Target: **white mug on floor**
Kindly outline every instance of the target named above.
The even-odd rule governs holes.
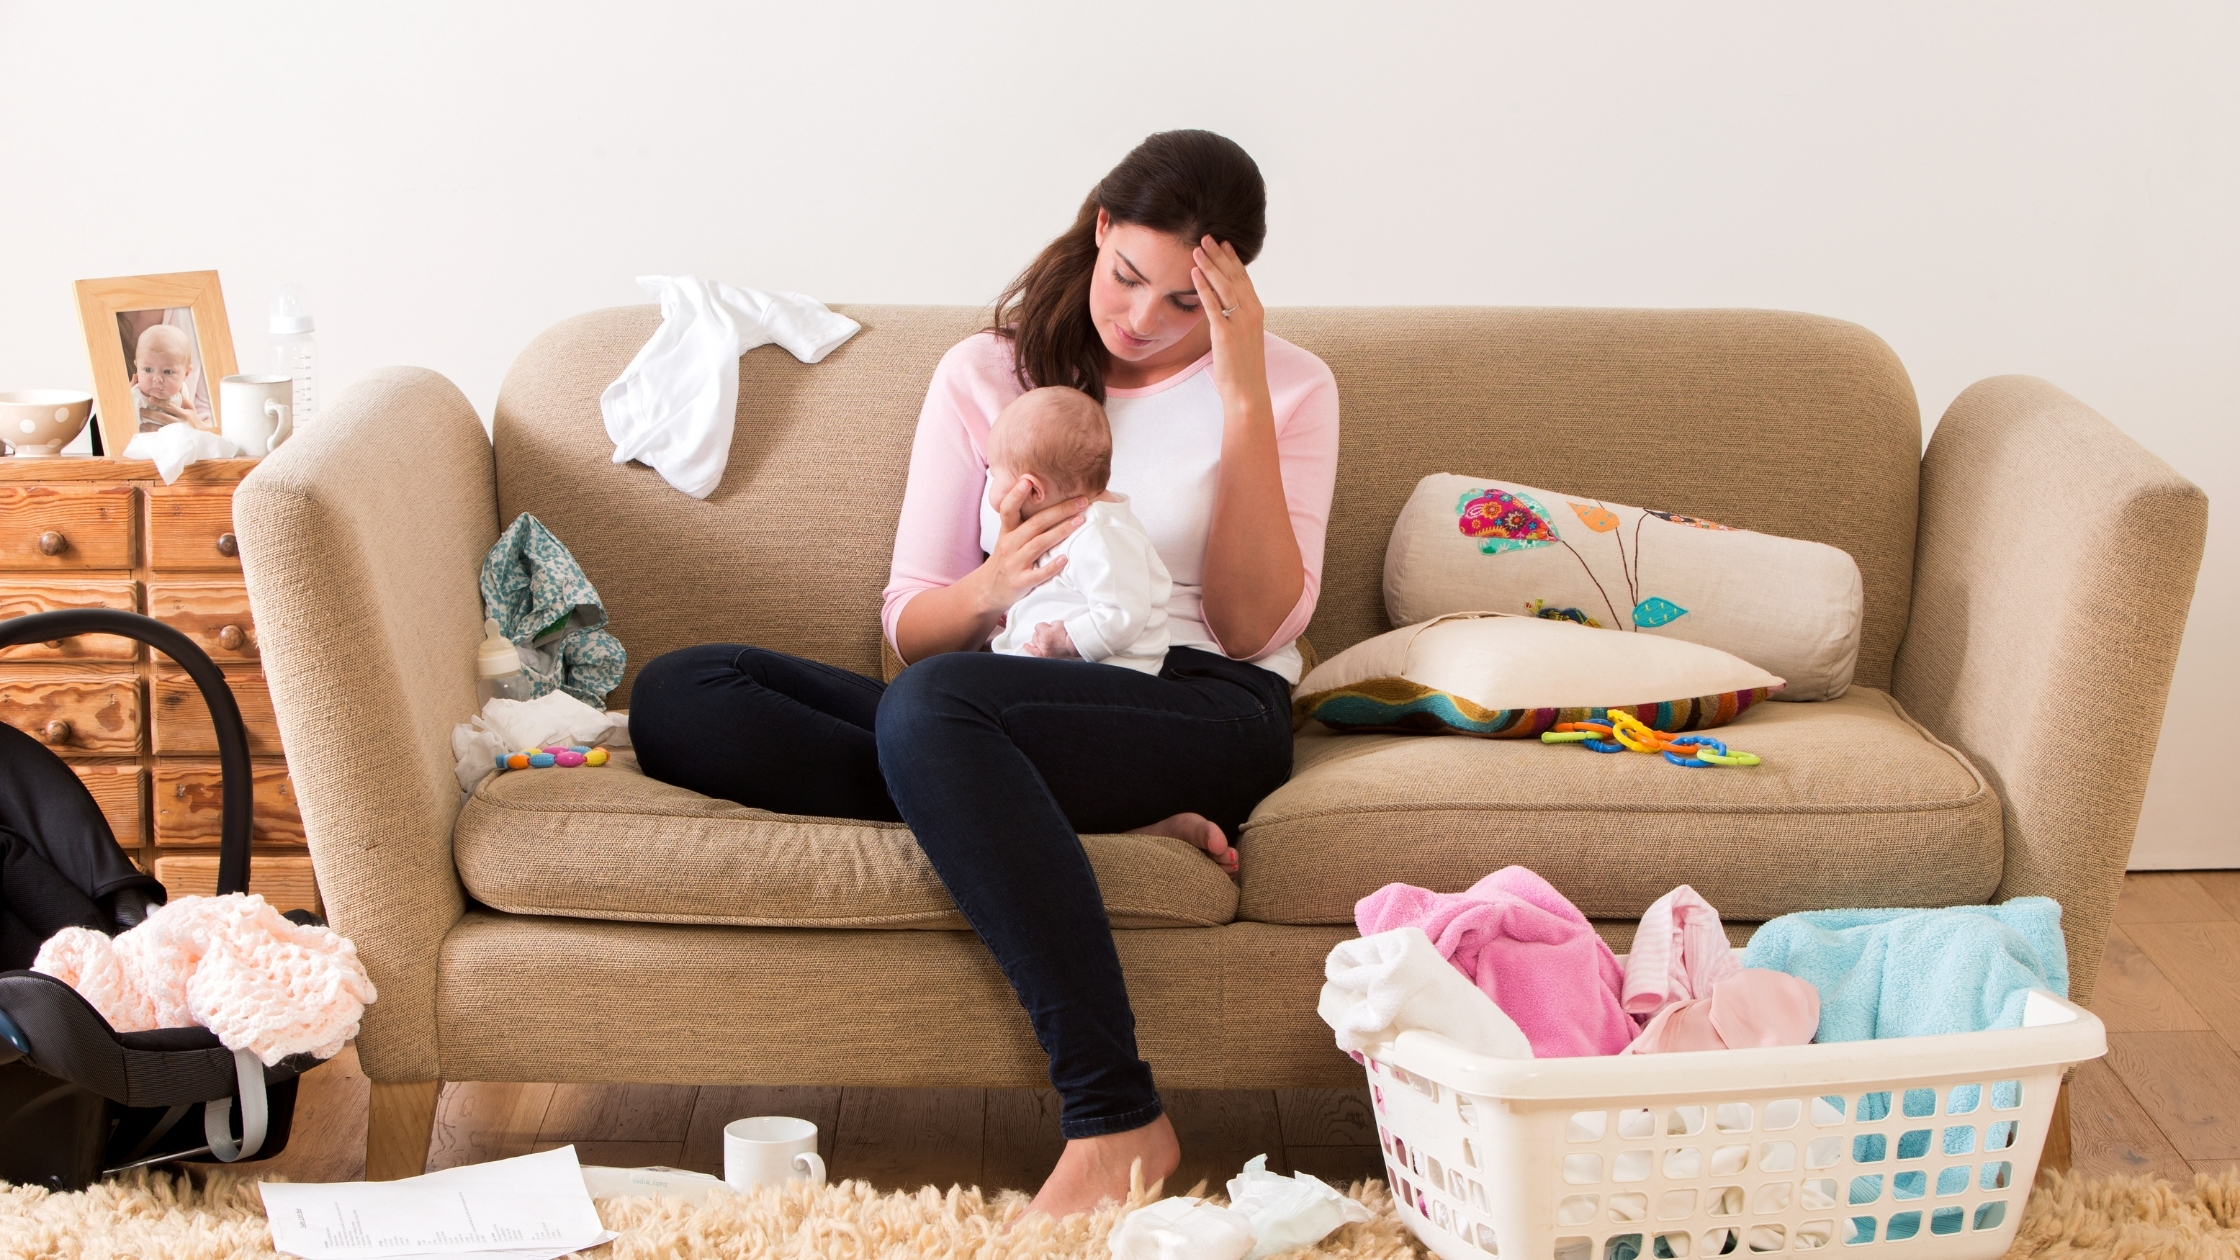
[[[220,410],[222,435],[239,446],[245,456],[262,458],[287,439],[292,433],[292,406],[294,394],[294,377],[286,375],[246,374],[227,376],[221,379]]]
[[[724,1180],[735,1189],[779,1185],[790,1180],[804,1180],[820,1186],[826,1179],[826,1167],[817,1152],[817,1126],[808,1121],[789,1117],[767,1116],[735,1120],[724,1127]]]

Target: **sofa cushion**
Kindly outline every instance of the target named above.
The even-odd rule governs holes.
[[[1723,726],[1782,688],[1783,680],[1737,657],[1700,644],[1595,629],[1568,622],[1500,613],[1452,613],[1365,640],[1312,669],[1298,684],[1293,713],[1337,730],[1461,735],[1534,740],[1561,724],[1604,720],[1611,710],[1625,711],[1657,731],[1676,733]]]
[[[1478,610],[1518,613],[1699,644],[1731,654],[1787,681],[1784,701],[1818,701],[1842,694],[1852,679],[1858,653],[1863,604],[1860,571],[1851,555],[1828,544],[1767,534],[1673,513],[1485,478],[1435,473],[1420,480],[1393,527],[1384,568],[1385,607],[1396,625],[1416,624],[1444,614]]]
[[[781,927],[959,929],[967,926],[905,825],[782,815],[708,797],[649,779],[626,753],[602,769],[517,771],[487,778],[463,806],[453,837],[455,863],[466,888],[481,903],[510,913],[643,922]],[[1180,841],[1145,835],[1096,835],[1082,838],[1115,927],[1213,926],[1233,920],[1237,888],[1203,853]]]
[[[2000,805],[1989,785],[1964,757],[1917,725],[1884,692],[1858,686],[1833,702],[1758,705],[1721,732],[1730,745],[1762,756],[1756,768],[1686,769],[1651,756],[1607,755],[1535,742],[1327,732],[1309,725],[1297,740],[1294,777],[1259,806],[1241,833],[1242,919],[1289,924],[1351,923],[1354,901],[1389,882],[1405,882],[1444,892],[1460,891],[1500,866],[1518,862],[1542,874],[1591,918],[1632,918],[1676,884],[1691,884],[1728,918],[1743,923],[1798,910],[1845,906],[1940,906],[1984,901],[2001,881],[2004,845]]]

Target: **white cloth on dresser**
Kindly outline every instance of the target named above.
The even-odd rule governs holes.
[[[1156,675],[1162,667],[1169,645],[1168,601],[1172,588],[1172,578],[1145,530],[1130,510],[1126,496],[1115,495],[1091,503],[1083,525],[1048,554],[1068,557],[1066,566],[1056,577],[1033,589],[1008,611],[1005,628],[990,645],[995,652],[1022,655],[1038,624],[1063,621],[1079,656],[1085,661],[1109,663]]]
[[[601,410],[617,464],[637,460],[655,469],[672,485],[697,499],[706,497],[719,483],[728,462],[737,406],[739,357],[747,350],[775,342],[806,364],[815,364],[859,330],[860,325],[802,294],[772,294],[688,276],[642,276],[636,282],[662,305],[663,325],[601,396]]]

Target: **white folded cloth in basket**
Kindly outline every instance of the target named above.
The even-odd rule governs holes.
[[[1476,1053],[1505,1058],[1533,1058],[1531,1046],[1519,1026],[1472,982],[1443,957],[1422,928],[1410,926],[1340,942],[1326,958],[1325,977],[1344,1000],[1342,1007],[1326,1001],[1320,1012],[1334,1030],[1339,1048],[1355,1053],[1393,1039],[1401,1030],[1416,1029],[1437,1033]]]

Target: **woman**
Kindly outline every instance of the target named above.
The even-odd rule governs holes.
[[[995,327],[952,348],[936,370],[918,426],[883,615],[887,639],[909,667],[890,685],[780,653],[721,644],[674,652],[646,665],[632,692],[632,737],[645,772],[674,784],[778,812],[908,821],[940,878],[1014,986],[1048,1055],[1067,1146],[1033,1208],[1057,1216],[1125,1196],[1133,1161],[1153,1180],[1175,1170],[1180,1148],[1140,1056],[1116,948],[1078,832],[1155,831],[1191,841],[1230,867],[1229,836],[1291,770],[1290,688],[1301,668],[1294,642],[1314,610],[1338,446],[1336,384],[1315,356],[1263,333],[1263,310],[1245,270],[1264,239],[1265,189],[1257,167],[1237,144],[1205,131],[1151,135],[1096,186],[1073,224],[999,298]],[[1158,676],[1099,664],[983,653],[1009,607],[1064,566],[1036,561],[1078,527],[1087,503],[1073,499],[1022,518],[1025,482],[987,510],[984,441],[997,412],[1027,387],[1072,385],[1106,402],[1113,434],[1112,489],[1127,495],[1173,578],[1170,651]]]

